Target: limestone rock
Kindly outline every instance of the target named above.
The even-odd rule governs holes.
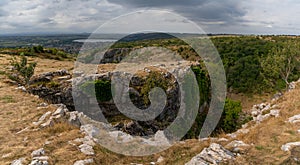
[[[164,160],[165,159],[161,156],[157,159],[157,163],[162,163]]]
[[[72,125],[79,127],[81,126],[81,122],[79,117],[79,113],[76,111],[72,112],[71,113],[70,111],[69,116],[68,122]]]
[[[291,165],[298,164],[296,165],[300,164],[300,146],[296,146],[298,147],[293,147],[290,152],[291,152],[290,156],[281,164],[283,165],[287,165],[285,164]]]
[[[39,148],[41,149],[36,150],[31,153],[31,156],[34,157],[41,156],[45,154],[45,152],[44,148]]]
[[[63,116],[67,113],[65,112],[68,112],[68,110],[65,105],[61,104],[59,105],[57,106],[59,106],[56,111],[51,115],[53,116],[57,116],[58,115]]]
[[[293,116],[288,119],[288,122],[292,123],[296,123],[300,122],[300,114]]]
[[[86,159],[84,160],[80,160],[75,162],[73,165],[84,165],[89,164],[94,162],[94,160],[92,159]]]
[[[255,122],[259,123],[263,121],[272,116],[277,117],[280,115],[280,110],[274,108],[277,108],[277,105],[270,106],[272,105],[269,103],[261,103],[263,104],[258,104],[253,106],[251,113],[252,116],[254,121],[257,121]]]
[[[18,90],[19,90],[23,92],[27,92],[26,88],[24,86],[20,86],[15,89]]]
[[[91,124],[85,124],[87,125],[82,125],[80,128],[81,132],[85,133],[87,135],[92,138],[98,135],[100,130],[96,127]]]
[[[36,160],[36,158],[34,161],[33,159],[29,165],[48,165],[49,164],[48,161],[44,160],[45,161],[40,160]]]
[[[271,110],[270,113],[270,115],[275,117],[279,117],[280,113],[280,110]]]
[[[282,145],[281,150],[286,151],[290,151],[291,148],[296,146],[300,146],[300,142],[292,142]]]
[[[46,103],[41,103],[37,106],[40,107],[47,107],[49,105]]]
[[[123,143],[129,142],[133,140],[133,137],[132,136],[121,131],[111,131],[113,132],[109,132],[109,134],[114,140],[118,142]]]
[[[221,138],[216,141],[221,142],[227,142],[229,140],[225,138]]]
[[[280,92],[280,93],[275,94],[272,99],[273,102],[276,101],[284,95]]]
[[[289,91],[295,89],[296,87],[296,82],[293,82],[289,83],[289,88],[288,89]]]
[[[220,145],[216,143],[212,143],[208,148],[204,148],[201,152],[201,153],[192,158],[189,162],[184,165],[207,165],[211,164],[215,165],[221,163],[221,162],[225,162],[232,159],[235,159],[234,154],[231,152],[227,150]]]
[[[83,144],[79,146],[80,151],[85,154],[88,155],[94,155],[94,151],[92,146],[85,144]]]
[[[168,139],[165,135],[163,131],[157,131],[154,136],[154,140],[160,143],[162,144],[160,145],[171,145]]]
[[[54,125],[54,121],[51,119],[49,119],[49,120],[42,124],[41,125],[42,128],[46,127],[50,127]]]
[[[231,142],[224,147],[231,149],[230,150],[237,153],[243,153],[251,146],[247,144],[242,141],[235,140]]]
[[[23,164],[25,160],[25,158],[20,158],[18,159],[17,159],[13,161],[12,161],[11,165],[23,165]]]
[[[40,125],[47,117],[51,115],[51,112],[49,111],[47,112],[41,116],[37,122],[33,122],[34,125]]]

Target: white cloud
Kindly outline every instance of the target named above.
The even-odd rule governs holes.
[[[241,5],[243,6],[248,13],[241,19],[245,20],[240,24],[246,25],[251,27],[251,26],[264,29],[264,28],[268,28],[270,33],[274,32],[277,33],[290,33],[299,34],[299,32],[294,30],[300,27],[300,19],[299,21],[300,13],[299,9],[300,7],[300,1],[290,0],[283,1],[275,0],[267,0],[263,1],[255,0],[251,0],[247,1],[242,1]]]

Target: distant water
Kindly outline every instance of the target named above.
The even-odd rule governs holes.
[[[79,42],[83,43],[86,42],[94,43],[101,42],[115,42],[118,40],[110,39],[78,39],[80,40],[75,40],[72,42]]]

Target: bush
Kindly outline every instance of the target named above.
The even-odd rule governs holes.
[[[224,108],[221,119],[219,123],[218,129],[220,129],[228,133],[236,131],[243,123],[240,123],[239,120],[240,114],[242,111],[241,101],[235,101],[230,99],[226,99]]]
[[[10,61],[10,65],[13,66],[12,72],[11,70],[8,74],[7,73],[8,78],[14,81],[15,81],[20,84],[25,86],[28,85],[29,82],[31,77],[33,76],[35,68],[37,64],[38,63],[29,63],[28,64],[27,59],[25,56],[21,56],[21,58],[19,62],[15,57]]]
[[[108,101],[112,99],[111,87],[111,83],[110,81],[100,80],[96,80],[94,81],[90,81],[86,82],[80,86],[81,90],[85,93],[91,96],[96,95],[97,100],[101,102]]]
[[[159,87],[166,91],[169,85],[167,81],[169,81],[164,78],[164,76],[158,72],[150,72],[148,77],[147,78],[145,83],[141,88],[141,89],[140,93],[143,99],[145,105],[149,105],[150,103],[150,101],[148,97],[150,91],[155,87]]]

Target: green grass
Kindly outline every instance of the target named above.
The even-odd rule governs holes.
[[[258,150],[263,150],[265,148],[262,146],[256,146],[254,147]]]
[[[5,71],[1,71],[0,69],[0,75],[5,75],[7,73]]]
[[[289,131],[285,131],[285,132],[290,134],[291,135],[295,135],[296,134],[295,131],[291,130],[287,130]]]
[[[8,95],[1,97],[0,100],[5,103],[15,103],[16,102],[12,96]]]

